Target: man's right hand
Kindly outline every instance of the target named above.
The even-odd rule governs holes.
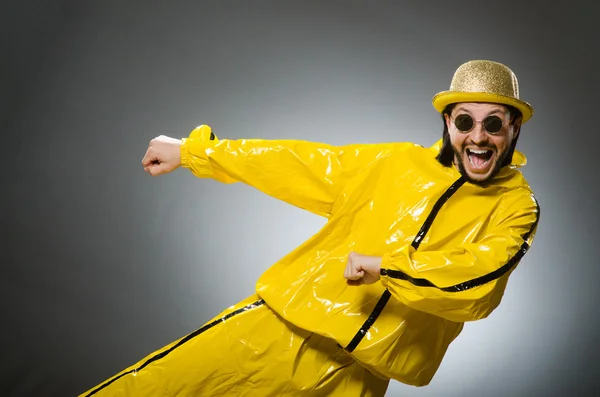
[[[181,156],[180,152],[182,143],[182,140],[161,135],[150,141],[146,154],[142,160],[142,164],[146,172],[153,176],[156,176],[168,173],[178,168],[181,164]]]

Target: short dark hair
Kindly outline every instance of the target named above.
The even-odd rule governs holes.
[[[443,124],[443,139],[439,154],[438,153],[437,159],[441,164],[447,167],[451,166],[454,160],[454,154],[447,125],[445,119],[445,115],[449,115],[457,104],[455,102],[454,104],[450,104],[442,111],[441,116]],[[505,159],[501,166],[503,167],[511,164],[514,152],[520,132],[513,141]],[[516,107],[508,105],[504,105],[507,109],[510,116],[509,123],[513,124],[515,120],[522,116],[522,114]]]

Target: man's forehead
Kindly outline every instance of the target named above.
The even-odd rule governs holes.
[[[507,109],[504,105],[500,104],[492,103],[457,103],[454,110],[475,111],[496,112],[506,113]]]

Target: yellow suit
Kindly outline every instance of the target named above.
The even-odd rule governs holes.
[[[412,143],[359,144],[337,147],[325,144],[291,140],[219,140],[207,126],[199,126],[182,142],[182,165],[199,178],[211,178],[226,183],[244,182],[271,196],[327,218],[327,224],[309,240],[269,268],[257,281],[256,294],[221,313],[199,330],[158,351],[83,395],[203,395],[305,395],[383,396],[390,378],[414,386],[427,385],[435,374],[448,347],[461,331],[465,322],[486,318],[500,303],[508,278],[532,243],[539,219],[539,205],[518,167],[526,164],[523,154],[515,152],[512,165],[503,169],[486,188],[465,181],[456,168],[442,166],[435,158],[441,142],[428,149]],[[349,287],[342,275],[351,251],[383,257],[380,283]],[[236,364],[219,364],[225,355]]]

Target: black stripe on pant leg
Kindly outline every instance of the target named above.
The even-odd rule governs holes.
[[[234,316],[258,307],[264,304],[264,300],[261,299],[253,303],[238,309],[204,326],[183,338],[176,344],[167,350],[163,352],[158,353],[146,361],[139,367],[121,374],[117,377],[105,383],[85,396],[86,397],[92,396],[116,381],[127,375],[138,372],[150,364],[163,358],[176,349],[197,336]]]
[[[432,225],[435,218],[442,207],[455,192],[467,181],[462,176],[452,184],[442,195],[437,201],[433,207],[430,213],[417,234],[411,245],[417,250],[421,242]],[[392,294],[386,289],[383,293],[368,319],[367,319],[348,345],[346,346],[345,350],[349,352],[353,352],[358,345],[384,309]]]

